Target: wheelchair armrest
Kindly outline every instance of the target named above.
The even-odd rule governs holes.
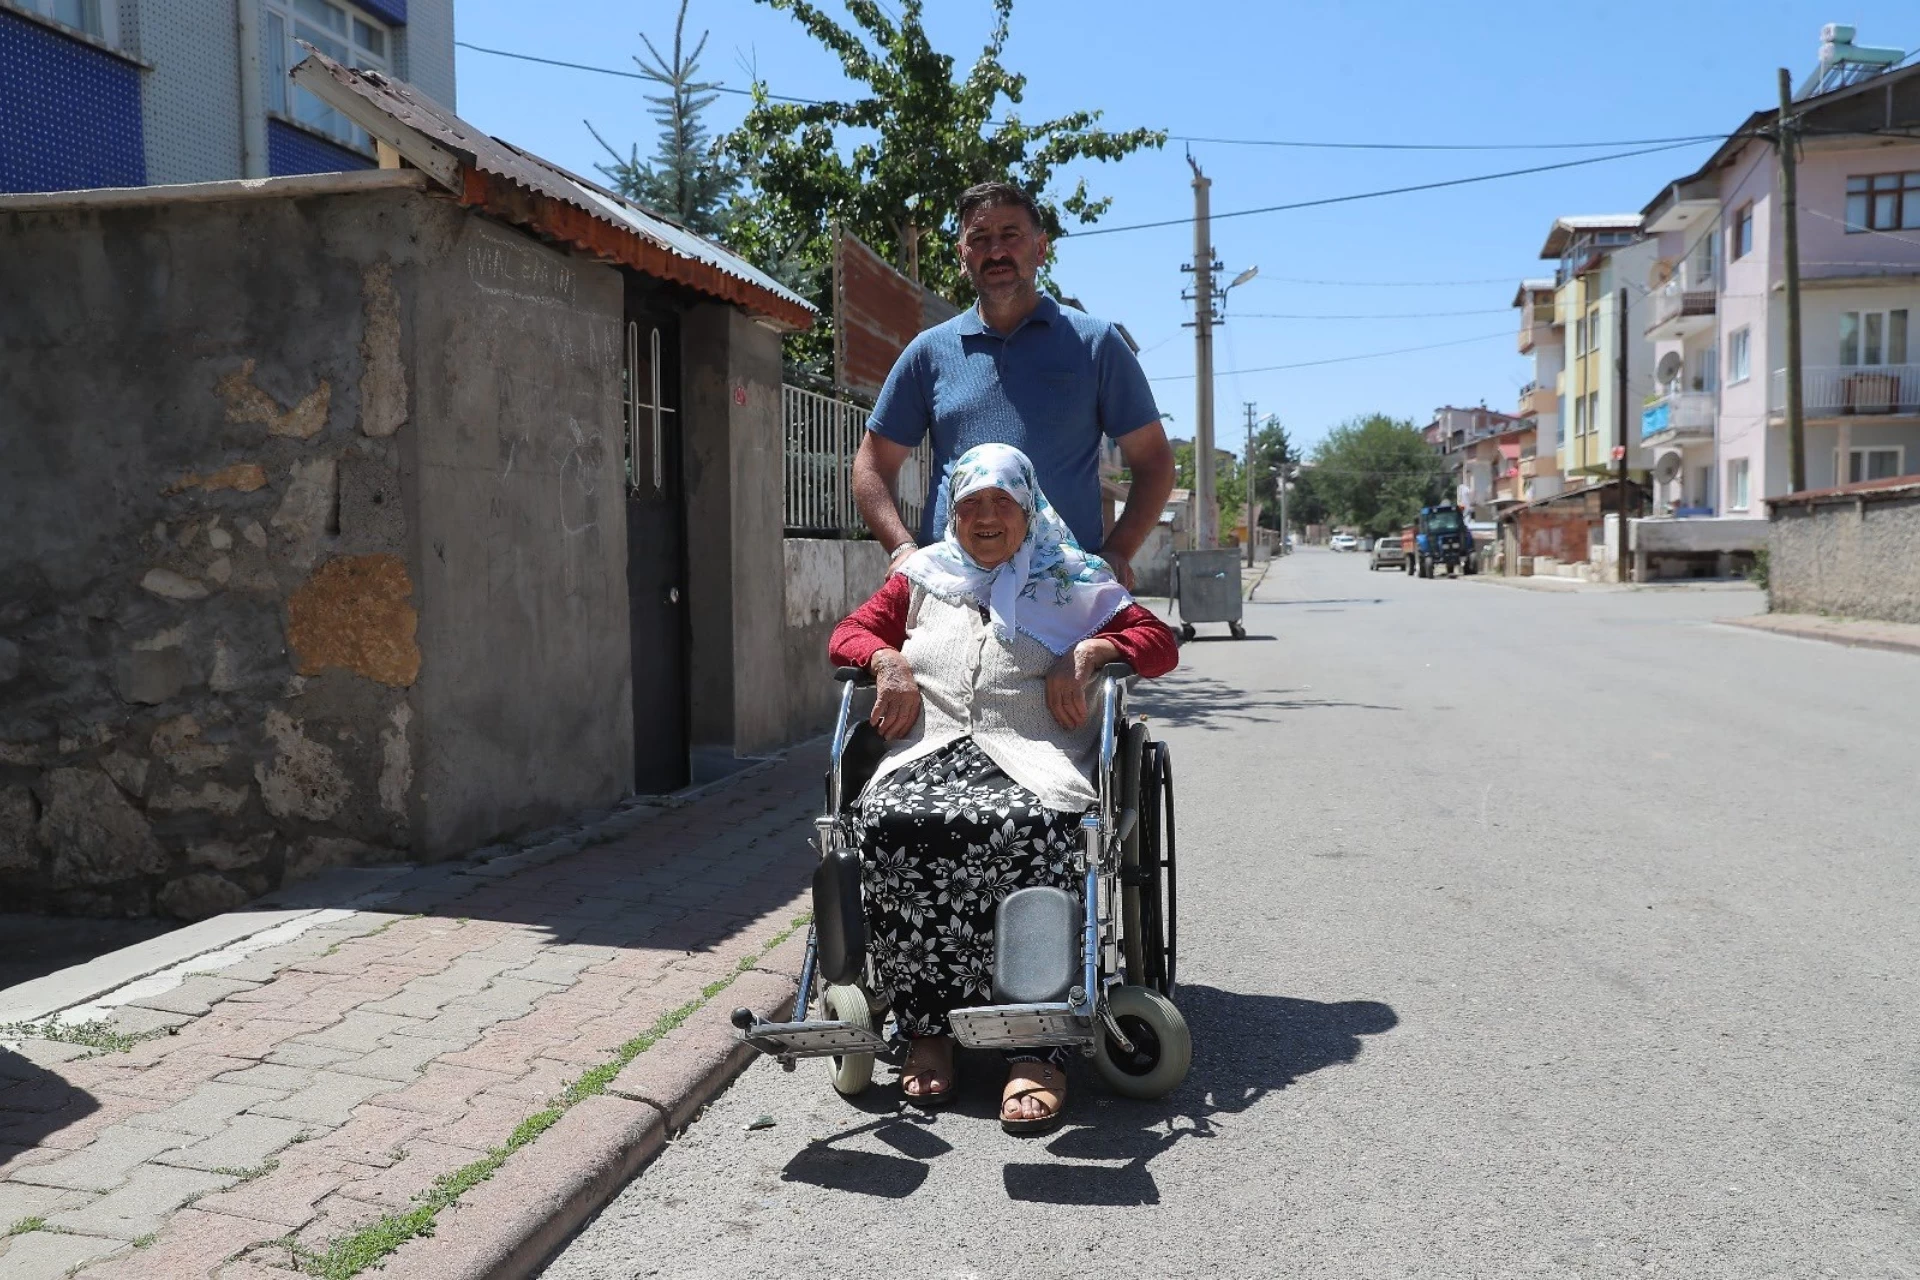
[[[1128,679],[1135,675],[1134,669],[1130,663],[1122,661],[1108,663],[1104,665],[1101,672],[1103,677],[1117,679]]]
[[[874,678],[871,673],[858,667],[843,666],[835,669],[835,680],[839,682],[852,682],[858,687],[869,687],[875,684]]]

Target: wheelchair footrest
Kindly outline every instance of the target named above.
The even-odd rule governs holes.
[[[1076,1016],[1069,1005],[1062,1003],[997,1005],[957,1009],[948,1014],[955,1037],[961,1045],[971,1048],[1031,1048],[1091,1044],[1093,1037],[1091,1020]]]
[[[887,1049],[886,1042],[870,1030],[842,1021],[816,1021],[779,1023],[756,1021],[751,1028],[739,1032],[739,1039],[764,1054],[800,1058],[838,1056],[866,1053],[883,1054]]]

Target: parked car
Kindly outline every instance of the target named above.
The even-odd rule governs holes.
[[[1333,534],[1329,542],[1329,548],[1334,551],[1351,551],[1356,549],[1358,541],[1354,535],[1346,533]]]
[[[1405,553],[1398,535],[1387,535],[1375,540],[1370,557],[1370,570],[1377,570],[1384,567],[1399,569],[1404,566]]]

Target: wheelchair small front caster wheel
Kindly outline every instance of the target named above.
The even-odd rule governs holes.
[[[857,985],[828,985],[822,996],[822,1013],[826,1020],[841,1021],[877,1034],[877,1029],[866,993]],[[843,1096],[855,1096],[867,1088],[873,1075],[875,1059],[872,1053],[833,1055],[833,1087]]]
[[[1192,624],[1182,622],[1180,629],[1180,640],[1189,642],[1193,640],[1197,637],[1197,630]]]
[[[1230,632],[1234,639],[1243,639],[1247,636],[1244,624],[1240,621],[1229,622]]]
[[[1123,1052],[1104,1030],[1096,1039],[1095,1067],[1102,1080],[1117,1094],[1136,1099],[1156,1099],[1174,1090],[1184,1079],[1191,1065],[1192,1045],[1189,1028],[1174,1003],[1147,987],[1117,986],[1109,992],[1108,1007],[1116,1023],[1132,1043],[1132,1052]]]

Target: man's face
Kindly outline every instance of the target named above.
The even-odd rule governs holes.
[[[962,263],[977,293],[986,299],[997,300],[1013,297],[1035,288],[1038,271],[1046,256],[1048,240],[1019,205],[1005,204],[980,207],[961,228],[959,250]]]

